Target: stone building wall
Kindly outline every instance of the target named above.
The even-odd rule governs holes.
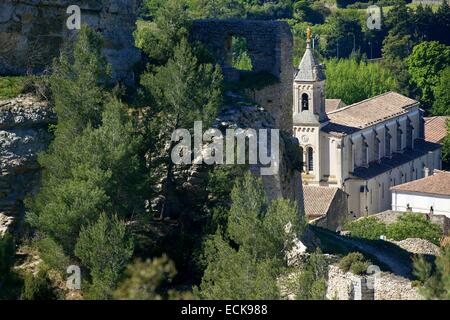
[[[271,113],[275,120],[276,127],[290,133],[292,132],[292,88],[294,71],[292,59],[293,53],[293,40],[291,31],[287,23],[276,21],[228,20],[195,20],[191,30],[191,40],[200,42],[206,45],[221,66],[226,80],[239,80],[239,71],[231,67],[231,49],[230,42],[231,37],[236,36],[246,38],[248,53],[252,61],[253,74],[269,73],[277,79],[278,83],[267,86],[261,89],[248,92],[250,97],[261,106]]]
[[[122,79],[128,82],[132,82],[134,78],[132,68],[140,59],[140,51],[134,47],[134,40],[132,34],[135,28],[136,14],[140,0],[81,0],[77,1],[65,0],[1,0],[0,5],[0,75],[11,75],[24,74],[28,72],[40,72],[50,65],[54,57],[58,56],[61,47],[68,41],[73,38],[77,31],[67,30],[66,23],[69,14],[65,13],[69,6],[76,4],[81,8],[81,22],[87,24],[96,30],[101,32],[105,39],[104,53],[113,67],[113,79]]]
[[[282,198],[289,199],[297,204],[299,212],[303,215],[304,209],[302,183],[300,173],[290,155],[290,146],[299,144],[292,137],[292,110],[293,58],[293,38],[288,23],[276,21],[228,20],[220,20],[213,19],[195,21],[192,26],[190,35],[191,41],[203,43],[214,56],[216,60],[221,66],[226,81],[239,81],[241,73],[231,66],[231,50],[230,41],[233,36],[244,37],[247,43],[247,49],[252,62],[253,70],[249,73],[256,75],[267,72],[276,78],[277,82],[257,90],[247,90],[246,94],[257,104],[250,106],[242,106],[243,97],[240,102],[238,97],[228,106],[224,110],[218,118],[218,123],[226,123],[221,129],[232,127],[257,129],[279,129],[285,133],[280,135],[280,160],[278,173],[274,175],[262,176],[267,195],[270,200]],[[260,166],[253,166],[250,170],[257,175],[260,171]]]

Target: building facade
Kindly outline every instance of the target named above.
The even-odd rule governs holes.
[[[299,141],[303,155],[304,165],[303,181],[305,185],[341,188],[348,196],[348,216],[358,217],[391,209],[391,187],[425,177],[430,170],[441,169],[441,145],[424,140],[424,128],[423,113],[418,102],[394,92],[389,92],[327,113],[325,106],[325,77],[322,66],[316,62],[308,40],[306,50],[294,80],[293,127],[294,135]]]
[[[392,188],[392,210],[397,211],[407,211],[424,213],[428,213],[436,215],[444,215],[450,218],[450,172],[438,171],[434,173],[434,174],[419,180],[396,186]]]

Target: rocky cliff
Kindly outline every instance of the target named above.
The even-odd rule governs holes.
[[[0,235],[9,230],[14,228],[16,222],[22,221],[23,209],[23,201],[27,195],[35,191],[38,185],[40,172],[37,157],[38,153],[45,150],[51,141],[52,136],[48,131],[48,125],[56,122],[55,114],[47,102],[41,102],[31,95],[25,95],[14,99],[0,101]]]
[[[64,0],[1,0],[0,7],[0,75],[23,74],[30,72],[40,72],[50,65],[53,58],[58,55],[61,47],[76,35],[76,31],[68,30],[66,23],[70,15],[66,13],[69,6],[76,4],[81,8],[81,22],[87,24],[96,30],[102,33],[105,41],[104,46],[104,52],[109,62],[113,67],[113,75],[116,80],[121,79],[128,82],[132,82],[134,77],[132,68],[140,59],[140,51],[134,47],[134,40],[132,34],[135,28],[136,16],[140,0],[82,0],[78,1]]]

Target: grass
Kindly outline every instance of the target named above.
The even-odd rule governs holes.
[[[10,99],[18,96],[21,92],[23,88],[23,86],[27,77],[23,76],[9,76],[5,77],[0,77],[0,100]]]

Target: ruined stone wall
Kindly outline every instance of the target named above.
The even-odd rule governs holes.
[[[40,72],[51,64],[53,57],[58,56],[61,47],[68,41],[73,38],[76,32],[67,29],[66,22],[69,15],[65,12],[70,5],[79,5],[81,10],[81,22],[87,24],[96,30],[101,32],[105,39],[104,53],[113,67],[113,78],[122,79],[128,82],[133,82],[133,75],[132,68],[140,59],[140,51],[134,47],[134,42],[132,34],[135,28],[136,14],[140,0],[80,0],[76,1],[68,0],[1,0],[0,5],[0,75],[9,75],[24,74],[28,72]]]
[[[381,272],[373,277],[358,276],[348,272],[344,272],[336,265],[330,265],[328,273],[327,293],[326,295],[327,299],[342,300],[422,300],[424,299],[416,287],[413,287],[411,281],[405,278],[386,272]],[[363,291],[358,289],[362,285]],[[372,285],[367,286],[368,283]],[[371,288],[373,290],[367,290]]]
[[[194,22],[191,31],[191,39],[205,44],[221,66],[226,80],[231,81],[239,80],[239,72],[231,66],[231,56],[230,37],[235,36],[246,38],[248,53],[252,61],[252,74],[269,73],[277,79],[278,83],[267,86],[259,90],[252,90],[248,92],[252,99],[271,113],[275,119],[276,127],[287,132],[292,133],[292,88],[294,71],[292,58],[293,54],[293,40],[291,31],[287,23],[276,21],[228,20],[211,20],[202,20]]]
[[[237,96],[234,102],[225,107],[217,122],[221,125],[221,130],[230,127],[249,128],[257,130],[265,128],[281,129],[284,133],[280,139],[280,160],[278,173],[274,175],[262,176],[267,195],[270,200],[282,198],[289,199],[297,204],[300,213],[304,214],[303,193],[300,173],[292,161],[291,144],[299,145],[292,137],[292,106],[293,64],[292,60],[293,52],[293,40],[290,28],[286,23],[277,21],[227,20],[211,20],[194,21],[191,30],[191,41],[204,44],[214,56],[217,62],[221,65],[225,80],[231,82],[240,80],[242,72],[233,68],[231,64],[231,54],[230,37],[237,36],[245,38],[247,43],[247,51],[252,61],[253,69],[249,75],[270,74],[278,81],[257,90],[247,90],[246,94],[257,104],[253,106],[244,106]],[[253,166],[249,169],[255,174],[259,176],[261,166]],[[250,72],[244,72],[248,76]]]

